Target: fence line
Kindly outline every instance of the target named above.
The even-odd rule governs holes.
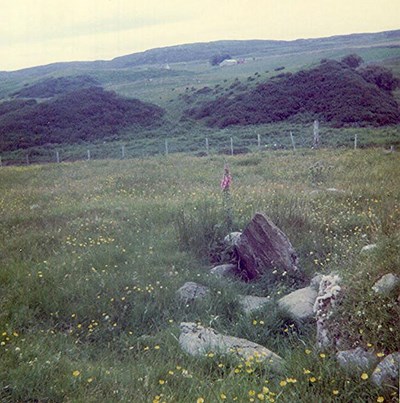
[[[183,152],[201,156],[206,156],[217,154],[233,155],[258,152],[265,150],[292,149],[295,153],[297,148],[317,148],[321,146],[321,142],[318,131],[318,122],[314,126],[314,131],[307,136],[295,135],[290,131],[288,136],[275,137],[270,135],[265,136],[268,141],[263,143],[262,135],[258,134],[252,138],[238,138],[233,137],[212,139],[205,137],[205,141],[200,139],[190,142],[186,139],[178,138],[165,138],[163,144],[161,139],[149,140],[144,144],[140,144],[140,140],[123,144],[119,143],[112,143],[94,144],[87,148],[85,156],[79,145],[62,147],[52,146],[46,148],[42,146],[36,149],[20,150],[9,153],[10,157],[0,156],[0,167],[6,165],[19,165],[37,163],[56,163],[72,161],[99,159],[112,159],[143,158],[156,155],[163,155],[167,157],[170,154]],[[360,145],[359,136],[356,134],[349,137],[344,147],[357,149]]]

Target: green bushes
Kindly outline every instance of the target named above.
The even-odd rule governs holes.
[[[223,128],[233,125],[252,125],[276,122],[299,118],[304,114],[308,114],[327,122],[336,127],[351,126],[381,126],[395,124],[400,121],[400,115],[396,101],[386,89],[390,80],[382,77],[388,74],[370,72],[371,68],[359,73],[346,65],[332,60],[327,60],[314,69],[300,71],[294,74],[285,74],[258,86],[253,90],[235,97],[221,97],[213,101],[206,102],[201,106],[187,111],[188,115],[196,119],[205,119],[207,124],[214,127]],[[375,79],[379,75],[382,80]]]

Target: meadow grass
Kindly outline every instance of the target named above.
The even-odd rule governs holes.
[[[233,179],[232,193],[233,229],[242,230],[256,211],[264,212],[288,235],[299,255],[300,264],[310,278],[316,273],[338,272],[346,281],[346,297],[339,308],[337,320],[350,347],[359,345],[382,355],[398,350],[400,343],[398,331],[399,306],[397,301],[398,289],[391,296],[377,297],[370,289],[380,276],[389,272],[400,274],[399,244],[400,240],[400,167],[398,154],[371,150],[278,151],[231,157],[216,155],[202,159],[183,154],[132,160],[107,160],[0,168],[1,256],[0,285],[0,400],[6,402],[24,401],[79,402],[119,401],[140,402],[258,402],[337,402],[396,401],[396,390],[381,391],[358,375],[346,373],[339,369],[331,352],[320,352],[315,349],[315,324],[298,322],[276,307],[247,316],[241,311],[237,296],[241,294],[268,296],[274,301],[292,288],[283,281],[274,285],[263,279],[256,282],[222,281],[208,275],[213,263],[230,260],[221,242],[227,231],[219,183],[225,162],[229,163]],[[266,365],[249,361],[239,361],[210,352],[201,358],[189,357],[178,347],[179,325],[181,321],[191,321],[212,327],[223,333],[246,338],[264,345],[287,360],[286,375],[273,375]],[[194,304],[186,304],[176,299],[176,290],[187,281],[196,281],[212,288],[207,298]],[[369,255],[360,254],[361,246],[375,242],[379,246]]]

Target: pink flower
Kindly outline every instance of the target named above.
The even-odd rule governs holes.
[[[222,190],[225,191],[229,190],[230,186],[232,182],[232,178],[230,174],[228,165],[225,165],[223,179],[222,177],[221,183],[220,185]]]

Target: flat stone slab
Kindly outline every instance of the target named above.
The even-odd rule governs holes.
[[[253,312],[263,308],[268,304],[272,302],[269,298],[265,297],[261,297],[248,295],[247,296],[241,295],[239,297],[239,303],[241,306],[245,314],[250,314]]]
[[[186,282],[184,285],[177,290],[177,294],[183,301],[188,302],[192,302],[192,301],[204,298],[209,292],[209,288],[203,285],[193,282]]]
[[[340,351],[336,353],[336,358],[341,368],[349,372],[355,372],[360,373],[365,372],[369,372],[379,361],[378,357],[373,352],[365,350],[360,347],[350,350]]]
[[[318,293],[314,288],[310,286],[295,291],[285,296],[278,301],[278,305],[282,308],[288,310],[291,315],[296,319],[303,320],[311,318],[314,316],[314,306]]]
[[[247,360],[251,357],[256,360],[267,363],[273,372],[283,373],[283,368],[285,363],[283,359],[263,346],[244,339],[231,336],[224,335],[211,328],[206,328],[193,323],[182,322],[180,326],[181,333],[179,339],[179,344],[184,351],[193,356],[203,356],[210,352],[226,355],[235,355],[240,358]]]

